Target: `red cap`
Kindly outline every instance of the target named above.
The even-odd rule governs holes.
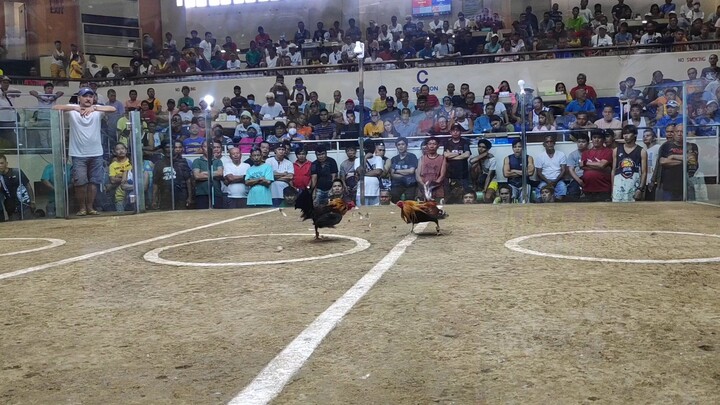
[[[347,99],[345,103],[348,104],[346,103],[350,103],[354,104],[354,100],[352,99]]]

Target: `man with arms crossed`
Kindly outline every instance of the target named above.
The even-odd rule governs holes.
[[[58,105],[53,106],[54,110],[67,111],[70,124],[70,135],[69,154],[73,161],[72,176],[75,193],[79,209],[77,216],[96,215],[99,213],[93,207],[97,189],[103,180],[103,151],[101,137],[101,129],[102,113],[115,112],[116,108],[111,106],[93,105],[95,93],[91,88],[81,88],[78,92],[78,104]]]

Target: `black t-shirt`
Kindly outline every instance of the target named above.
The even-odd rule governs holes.
[[[333,158],[327,157],[323,165],[317,160],[312,162],[311,167],[311,175],[317,175],[316,187],[320,190],[327,191],[331,189],[333,180],[332,174],[338,174],[338,167],[336,162]]]
[[[247,100],[245,97],[241,96],[237,96],[232,98],[230,102],[232,107],[236,109],[238,111],[238,115],[241,111],[241,110],[247,106]]]
[[[30,198],[27,190],[29,187],[29,181],[25,174],[18,169],[9,169],[6,174],[0,174],[0,192],[4,195],[5,199],[4,203],[6,210],[10,213],[20,212],[21,202],[26,205],[30,203]]]
[[[161,201],[170,201],[171,187],[174,181],[175,192],[185,196],[187,195],[187,180],[191,178],[192,172],[185,158],[179,157],[173,159],[173,167],[171,168],[169,158],[164,158],[156,163],[153,170],[153,183],[158,185]]]
[[[468,157],[462,160],[447,160],[447,177],[450,179],[469,179]],[[456,153],[470,152],[470,142],[463,138],[460,138],[458,142],[455,142],[451,139],[447,139],[443,146],[445,151]]]
[[[663,186],[663,190],[677,193],[682,192],[683,186],[683,164],[661,167],[661,182]],[[687,158],[688,174],[691,178],[698,169],[698,148],[696,144],[690,143]],[[659,158],[666,158],[672,155],[683,155],[683,146],[675,144],[674,142],[664,142],[659,149]]]
[[[405,157],[401,157],[399,154],[391,158],[391,168],[394,170],[405,170],[411,168],[417,169],[418,165],[418,160],[416,156],[411,153],[407,153]],[[401,179],[392,178],[392,182],[393,186],[399,186],[403,187],[412,186],[416,184],[416,178],[415,174],[409,174],[411,175],[406,175]]]

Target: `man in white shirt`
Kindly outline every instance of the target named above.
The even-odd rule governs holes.
[[[17,146],[15,128],[17,125],[17,113],[13,106],[14,104],[12,100],[20,96],[20,90],[10,88],[10,78],[4,75],[0,80],[0,147],[13,148]]]
[[[206,60],[210,61],[212,56],[212,52],[213,48],[212,43],[212,33],[210,32],[206,32],[205,35],[205,39],[200,42],[199,46],[202,50],[204,56]]]
[[[602,25],[597,28],[597,34],[591,38],[591,46],[594,47],[613,46],[612,38],[607,34],[608,29],[606,25]]]
[[[544,186],[548,185],[554,188],[554,195],[556,200],[561,200],[567,193],[566,183],[563,181],[567,168],[567,160],[566,156],[563,152],[555,150],[555,135],[546,135],[543,144],[545,151],[535,158],[535,165],[537,176],[541,181],[535,190],[536,201],[540,201],[540,191]]]
[[[300,52],[298,52],[298,46],[294,43],[289,45],[289,53],[290,61],[292,66],[298,66],[302,64],[302,56]]]
[[[264,119],[274,119],[277,117],[284,116],[284,110],[282,106],[275,101],[275,94],[269,91],[266,95],[266,103],[262,105],[259,114]],[[264,118],[268,116],[270,118]]]
[[[329,53],[328,58],[330,64],[339,64],[342,57],[342,53],[339,42],[333,42],[329,44],[332,48],[332,52]]]
[[[244,180],[246,172],[250,165],[242,161],[242,154],[239,148],[234,147],[229,149],[229,159],[223,159],[223,181],[228,197],[228,201],[227,208],[242,208],[246,207],[247,199],[247,189]]]
[[[76,198],[79,209],[77,216],[94,215],[98,214],[93,206],[95,199],[97,188],[103,181],[103,152],[101,130],[102,112],[116,112],[115,107],[109,106],[93,105],[95,94],[91,88],[81,88],[78,92],[78,104],[62,105],[54,105],[53,109],[68,112],[68,120],[70,124],[70,135],[69,154],[73,160],[72,176]]]
[[[429,28],[432,33],[433,33],[438,29],[442,29],[443,22],[440,20],[440,16],[439,13],[434,13],[433,18],[433,22],[432,20],[429,24]]]
[[[278,208],[284,199],[284,189],[291,185],[294,175],[294,165],[289,160],[285,158],[287,152],[285,145],[281,143],[275,149],[275,157],[267,159],[266,163],[272,167],[274,179],[270,186],[273,206]]]
[[[382,175],[384,168],[384,163],[382,157],[375,155],[375,146],[373,142],[365,142],[365,160],[364,167],[357,167],[355,171],[361,175],[364,175],[364,193],[365,201],[360,202],[360,190],[358,187],[357,198],[356,198],[358,205],[379,205],[380,183],[379,177]],[[359,166],[359,158],[356,162]]]

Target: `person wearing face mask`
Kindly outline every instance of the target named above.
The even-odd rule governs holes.
[[[260,111],[262,105],[256,104],[254,94],[249,94],[247,97],[248,110],[256,117],[257,117]]]

